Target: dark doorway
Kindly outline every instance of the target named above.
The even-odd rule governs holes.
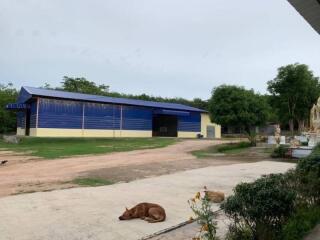
[[[153,136],[170,137],[177,137],[177,134],[178,120],[176,116],[168,115],[154,115],[153,118]]]
[[[25,128],[26,126],[25,131],[25,135],[28,136],[30,135],[30,110],[27,110],[25,116],[26,125]]]

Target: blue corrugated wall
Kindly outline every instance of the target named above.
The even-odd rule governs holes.
[[[37,110],[37,102],[35,101],[31,103],[30,106],[30,128],[36,128],[36,124]]]
[[[82,103],[74,101],[57,100],[53,99],[47,99],[41,98],[39,105],[38,128],[55,128],[78,129],[82,129]]]
[[[152,131],[152,124],[153,108],[130,106],[122,106],[122,124],[121,121],[121,106],[112,104],[90,103],[84,103],[76,101],[40,98],[39,106],[38,127],[41,128],[53,128],[76,129],[82,129],[82,121],[84,118],[83,129],[104,129],[143,130]],[[178,116],[178,131],[193,132],[201,132],[201,117],[200,113],[194,112],[190,112],[190,116]],[[31,104],[31,113],[36,112],[36,105],[34,109]]]
[[[191,112],[189,116],[179,116],[178,119],[178,131],[191,132],[201,132],[201,117],[200,113],[195,113]]]
[[[147,130],[151,131],[152,129],[152,120],[153,110],[152,108],[148,108],[131,106],[123,106],[122,109],[122,129],[127,130]]]
[[[17,112],[17,127],[20,128],[24,129],[25,127],[25,112],[22,111],[20,112],[21,111]]]
[[[87,129],[119,129],[120,127],[120,107],[115,105],[108,104],[90,103],[84,103],[84,128]]]

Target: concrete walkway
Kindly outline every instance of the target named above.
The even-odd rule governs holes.
[[[304,240],[320,240],[320,224],[318,224],[307,236]]]
[[[135,240],[185,221],[192,216],[187,201],[198,191],[205,185],[210,189],[221,190],[230,195],[234,186],[241,181],[251,181],[263,174],[284,172],[295,165],[290,163],[270,162],[265,162],[249,163],[215,167],[210,167],[193,170],[120,184],[93,188],[81,188],[29,194],[6,197],[0,199],[0,238],[7,240],[57,240],[78,240],[82,239],[109,240],[120,239]],[[149,224],[141,220],[119,221],[118,217],[123,211],[125,206],[130,207],[144,201],[159,203],[165,208],[168,216],[167,221],[155,224]]]

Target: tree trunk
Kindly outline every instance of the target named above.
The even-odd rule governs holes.
[[[298,123],[299,127],[298,125],[299,131],[300,133],[304,131],[305,129],[305,120],[298,120]]]
[[[245,130],[246,128],[245,132],[246,131],[248,139],[249,139],[251,146],[256,146],[257,142],[257,133],[255,127],[246,127]]]
[[[294,121],[295,120],[291,119],[289,121],[289,127],[291,134],[292,136],[294,132]]]

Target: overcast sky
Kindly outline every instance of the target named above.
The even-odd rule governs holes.
[[[191,98],[198,97],[205,99],[209,98],[212,88],[221,84],[235,84],[254,89],[262,93],[266,93],[266,82],[275,77],[278,66],[298,62],[308,64],[317,76],[320,76],[320,37],[286,0],[270,0],[266,1],[254,0],[135,0],[0,0],[0,83],[12,82],[16,86],[43,86],[45,82],[57,87],[63,76],[84,77],[99,84],[110,85],[112,91],[136,94],[145,93],[158,96]]]

